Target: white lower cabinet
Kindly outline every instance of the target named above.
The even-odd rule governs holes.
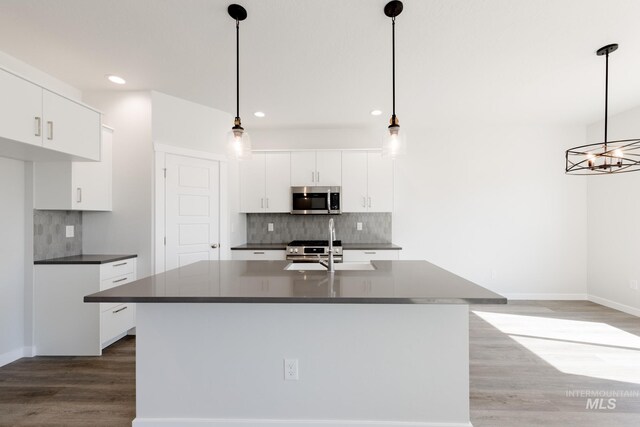
[[[137,258],[128,259],[101,264],[38,264],[34,266],[34,331],[36,355],[63,355],[72,356],[101,355],[104,348],[125,335],[131,329],[135,327],[135,303],[84,303],[83,298],[87,295],[136,280],[137,274]]]
[[[343,262],[366,262],[376,260],[399,260],[399,250],[343,250]]]
[[[286,250],[232,250],[232,260],[286,260]]]

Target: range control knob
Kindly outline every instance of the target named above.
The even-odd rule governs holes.
[[[297,248],[293,250],[295,251],[293,252],[298,253],[298,249]]]

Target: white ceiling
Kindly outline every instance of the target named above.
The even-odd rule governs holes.
[[[604,59],[594,55],[598,47],[617,41],[621,48],[611,56],[610,108],[613,113],[640,105],[640,0],[404,0],[404,12],[397,18],[397,111],[402,124],[433,126],[463,126],[468,123],[590,123],[603,117]],[[235,108],[235,23],[225,12],[230,1],[207,0],[0,0],[0,50],[5,52],[85,91],[153,89],[233,113]],[[247,127],[329,127],[384,126],[391,110],[391,22],[382,12],[386,0],[241,0],[250,15],[241,25],[241,115]],[[124,76],[128,82],[124,89],[116,88],[103,77],[110,72]],[[376,107],[384,111],[382,117],[371,117],[368,112]],[[267,118],[257,119],[251,114],[258,109],[267,112]]]

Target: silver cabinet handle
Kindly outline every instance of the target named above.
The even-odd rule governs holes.
[[[363,196],[362,199],[362,207],[366,207],[366,197]]]
[[[268,210],[269,206],[269,198],[266,198],[266,207]]]
[[[112,283],[116,283],[120,282],[125,281],[129,278],[126,277],[124,278],[123,278],[116,280],[112,281]]]
[[[113,314],[115,314],[122,311],[127,309],[129,307],[127,306],[124,307],[114,311],[113,310]]]
[[[124,263],[115,264],[111,267],[115,267],[122,266],[129,264],[126,262],[122,262]]]
[[[261,198],[261,208],[264,208],[264,198]]]
[[[53,122],[51,121],[47,121],[47,128],[48,134],[47,139],[49,140],[53,140]]]
[[[371,200],[371,197],[368,197],[368,206],[370,209],[372,204]]]
[[[319,170],[317,173],[316,171],[317,177],[317,182],[320,182],[320,175]]]
[[[39,117],[35,117],[35,136],[41,136],[41,118]]]
[[[214,244],[216,243],[210,245],[212,249],[214,249],[218,248],[218,244]]]
[[[77,190],[77,203],[81,203],[82,201],[82,188],[78,187]]]
[[[257,255],[261,255],[266,253],[261,251],[260,251],[258,252],[253,252],[253,254]]]
[[[364,254],[374,255],[378,252],[369,252],[365,251]]]
[[[316,172],[312,171],[312,182],[315,182],[315,173]]]

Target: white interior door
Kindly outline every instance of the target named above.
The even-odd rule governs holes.
[[[167,154],[166,159],[165,204],[166,208],[165,217],[165,233],[166,237],[165,254],[165,269],[169,270],[202,260],[219,260],[220,251],[219,247],[220,189],[219,162],[210,160],[199,159]]]

